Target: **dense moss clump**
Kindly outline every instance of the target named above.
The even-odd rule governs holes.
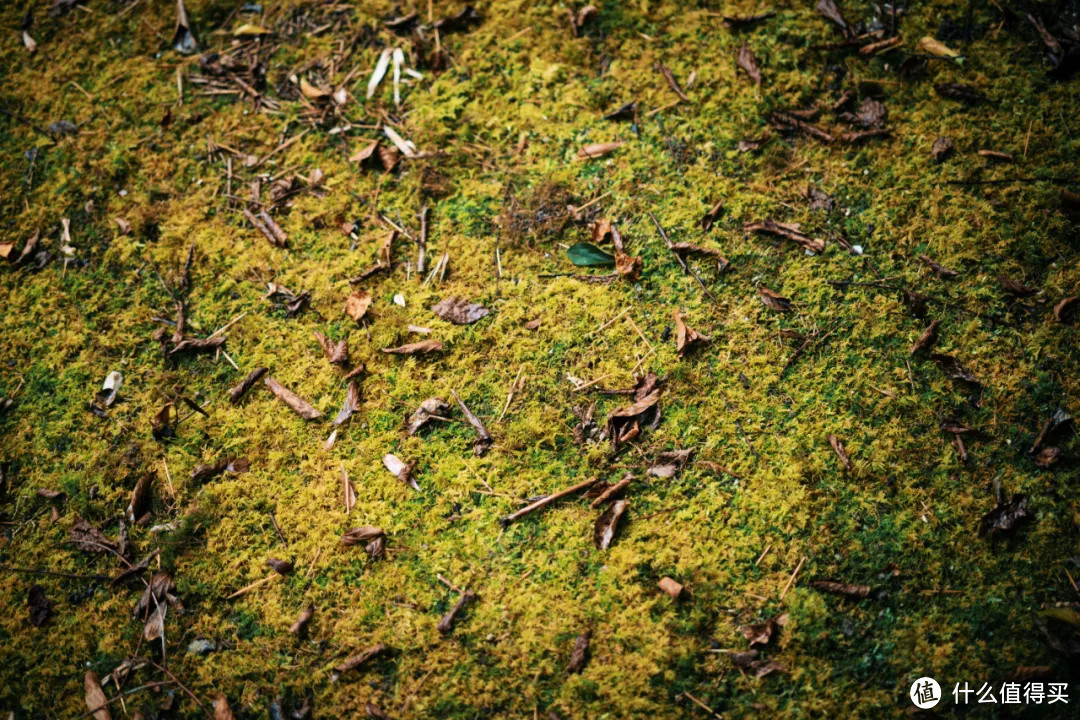
[[[1080,85],[1066,74],[1077,36],[1075,3],[1029,2],[1023,14],[976,2],[917,3],[895,18],[878,3],[844,3],[845,32],[806,2],[745,23],[758,5],[605,1],[590,10],[544,2],[431,3],[185,0],[197,53],[174,50],[175,3],[64,0],[49,14],[41,3],[4,3],[0,127],[0,397],[0,543],[0,717],[79,716],[87,712],[86,670],[104,679],[131,656],[169,667],[144,666],[103,688],[113,716],[200,717],[220,692],[237,717],[277,717],[307,705],[314,717],[573,718],[760,717],[906,717],[912,680],[937,677],[951,713],[953,684],[1025,679],[1074,681],[1080,507],[1073,414],[1080,405],[1077,215]],[[504,526],[499,520],[543,496],[591,479],[612,485],[631,473],[609,548],[597,550],[591,495],[573,494]],[[258,381],[234,404],[227,391],[258,366],[323,415],[305,421]],[[457,325],[430,310],[449,296],[480,304],[491,312]],[[584,241],[615,257],[613,268],[574,267],[565,250]],[[660,402],[618,422],[617,452],[605,430],[612,411],[648,402],[655,379]],[[404,421],[430,397],[437,417],[411,436]],[[315,332],[348,344],[348,362],[329,363]],[[144,638],[145,614],[165,607],[164,640]],[[397,355],[381,351],[429,339],[443,344],[438,352]],[[1048,62],[1028,9],[1060,46]],[[180,339],[226,338],[222,346],[174,352]],[[391,66],[369,100],[368,79],[384,54]],[[1072,703],[1026,709],[1040,717],[1067,717]],[[98,390],[114,370],[124,378],[115,398]],[[160,591],[131,616],[153,573]],[[400,48],[400,106],[394,100],[394,48]],[[479,438],[453,393],[494,439]],[[873,54],[858,48],[893,36],[900,41]],[[149,555],[126,583],[108,580]],[[307,606],[315,609],[303,629],[289,630]]]

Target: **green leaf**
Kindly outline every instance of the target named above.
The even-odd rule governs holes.
[[[567,251],[567,256],[574,265],[579,266],[592,267],[613,265],[616,262],[614,256],[599,248],[589,243],[583,242],[579,242],[571,246]]]

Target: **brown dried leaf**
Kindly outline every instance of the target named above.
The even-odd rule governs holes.
[[[929,267],[940,276],[946,278],[953,278],[959,276],[958,272],[940,264],[924,254],[920,254],[917,258]]]
[[[578,636],[575,640],[570,659],[566,667],[566,673],[571,674],[581,673],[588,659],[588,651],[591,634],[591,630],[587,630]]]
[[[963,381],[975,385],[980,384],[974,375],[959,360],[952,356],[934,353],[930,357],[946,375],[946,376],[955,381]]]
[[[406,344],[395,348],[383,348],[382,352],[387,354],[406,355],[428,354],[442,351],[445,345],[440,340],[428,339],[419,342]]]
[[[433,397],[423,401],[418,408],[410,417],[407,422],[406,427],[407,434],[411,436],[414,435],[434,418],[445,418],[449,413],[451,409],[449,405],[439,398]]]
[[[302,634],[313,617],[315,610],[314,605],[308,605],[303,608],[294,623],[290,626],[289,631],[292,634],[298,636]]]
[[[642,268],[642,261],[640,257],[633,257],[621,251],[616,251],[615,256],[615,272],[620,276],[626,277],[631,280],[637,280],[640,276]]]
[[[759,298],[764,305],[769,308],[779,312],[791,312],[791,301],[787,298],[763,286],[758,286],[758,292]]]
[[[1011,294],[1018,297],[1027,297],[1036,294],[1037,291],[1007,276],[999,275],[998,279],[1002,289]]]
[[[623,105],[605,116],[601,119],[612,121],[624,121],[633,120],[636,114],[637,108],[637,102],[633,101]]]
[[[872,590],[871,586],[859,585],[855,585],[832,581],[824,580],[814,580],[809,583],[811,587],[823,592],[842,596],[854,599],[863,599],[869,596]]]
[[[314,331],[313,334],[331,364],[347,365],[349,362],[348,338],[344,338],[336,343],[321,332]]]
[[[165,632],[164,622],[167,613],[168,605],[166,602],[159,602],[150,613],[144,625],[143,634],[143,639],[148,642],[164,638]]]
[[[335,668],[336,673],[340,675],[350,670],[360,667],[387,650],[386,644],[379,643],[349,657]]]
[[[481,457],[490,447],[493,444],[494,440],[481,421],[476,415],[471,412],[454,390],[450,391],[471,426],[473,427],[477,435],[477,439],[474,443],[474,453]]]
[[[1013,162],[1014,159],[1012,155],[1006,152],[986,149],[981,149],[976,152],[980,156],[992,160],[1000,162]]]
[[[659,587],[674,600],[678,599],[682,593],[684,588],[682,584],[669,577],[663,577],[658,584]]]
[[[836,435],[830,434],[828,436],[828,440],[834,451],[844,466],[846,470],[851,471],[851,462],[843,443]]]
[[[214,720],[235,720],[225,695],[219,692],[215,694],[212,701],[214,710]]]
[[[1069,323],[1074,320],[1080,307],[1078,300],[1080,296],[1070,296],[1063,299],[1055,305],[1053,310],[1056,320],[1062,323]]]
[[[85,701],[90,712],[95,720],[111,720],[111,715],[109,710],[108,699],[103,690],[99,679],[96,673],[89,669],[84,676]]]
[[[650,374],[654,382],[649,384],[654,386],[651,391],[637,399],[632,405],[612,411],[607,420],[606,427],[607,433],[612,442],[612,451],[617,451],[620,440],[625,438],[625,430],[641,424],[647,424],[659,420],[659,410],[657,406],[662,392],[661,388],[655,387],[655,376]],[[638,391],[634,391],[636,396]]]
[[[940,320],[933,320],[924,330],[911,348],[909,355],[913,356],[920,351],[929,350],[933,345],[936,342]]]
[[[816,138],[828,144],[834,142],[835,138],[824,130],[789,113],[779,112],[775,112],[770,117],[770,122],[779,129],[784,130],[796,130]]]
[[[332,422],[332,425],[336,427],[344,423],[356,412],[360,409],[360,392],[358,383],[353,379],[348,383],[346,395],[342,408]]]
[[[824,252],[825,245],[824,241],[812,238],[800,231],[798,225],[786,223],[781,223],[767,218],[767,220],[745,224],[743,230],[761,232],[775,235],[792,241],[806,249],[816,253]]]
[[[384,465],[389,472],[410,487],[417,491],[420,489],[412,474],[413,465],[405,463],[396,456],[392,454],[385,454],[383,460]]]
[[[708,232],[721,214],[724,206],[723,200],[719,200],[709,211],[705,213],[699,222],[700,226],[704,232]],[[675,243],[679,245],[683,243]]]
[[[680,99],[686,102],[690,102],[690,100],[685,94],[683,90],[675,78],[671,70],[666,65],[659,63],[657,67],[665,79],[670,88],[673,90]]]
[[[674,310],[674,319],[676,327],[676,342],[677,354],[681,357],[689,350],[711,341],[711,337],[698,332],[687,326],[679,309]]]
[[[743,69],[756,85],[760,86],[762,81],[762,77],[759,65],[757,59],[749,48],[745,40],[740,48],[736,61],[738,66]]]
[[[849,37],[853,34],[851,29],[834,0],[819,0],[816,6],[817,11],[840,28]]]
[[[146,473],[141,476],[134,487],[126,512],[129,521],[133,523],[149,511],[152,499],[152,494],[154,475],[150,473]]]
[[[441,301],[431,308],[432,312],[445,321],[460,325],[473,324],[489,314],[489,310],[478,303],[471,303],[463,298],[452,296]]]
[[[117,552],[118,548],[116,543],[110,540],[97,528],[89,524],[85,519],[78,518],[70,530],[70,539],[73,545],[81,551],[96,554]]]
[[[601,157],[608,154],[621,147],[626,143],[622,141],[612,142],[590,144],[580,148],[576,156],[578,160],[583,160]]]
[[[472,591],[466,590],[455,604],[440,620],[437,624],[437,630],[442,634],[447,634],[451,632],[457,616],[464,608],[469,603],[476,597]]]
[[[372,140],[349,158],[349,162],[354,162],[363,164],[378,158],[376,151],[380,144],[380,140]]]
[[[1034,461],[1038,467],[1046,469],[1052,466],[1058,462],[1062,454],[1060,449],[1053,446],[1049,446],[1041,449],[1035,456]]]
[[[347,299],[344,308],[345,313],[355,321],[360,322],[366,315],[373,301],[373,297],[369,291],[365,290],[355,290]]]
[[[942,163],[955,149],[955,143],[949,138],[940,136],[934,140],[931,150],[935,163]]]
[[[186,339],[179,342],[168,352],[169,356],[173,356],[185,352],[208,352],[222,347],[226,343],[226,338],[222,336],[200,339]]]
[[[228,390],[231,404],[237,404],[252,386],[268,372],[268,369],[264,367],[258,367],[250,373],[238,384]]]
[[[305,400],[283,386],[271,376],[267,376],[264,382],[267,387],[282,401],[301,417],[307,420],[317,419],[322,417],[322,413],[313,407]]]
[[[385,532],[381,528],[373,526],[362,526],[351,528],[342,535],[341,542],[342,546],[353,546],[359,544],[366,544],[371,541],[384,536]]]
[[[594,544],[600,550],[606,550],[613,541],[620,519],[625,513],[628,507],[628,501],[623,498],[614,502],[597,520],[594,527]]]
[[[972,104],[980,103],[986,100],[986,97],[973,87],[969,85],[957,83],[942,83],[934,86],[936,92],[941,96],[948,99],[956,100]]]
[[[990,536],[1009,533],[1025,522],[1030,521],[1033,517],[1027,506],[1027,497],[1022,494],[1015,494],[1009,502],[1003,504],[999,504],[981,519],[979,536]]]
[[[266,561],[266,565],[281,575],[287,575],[292,573],[294,568],[293,563],[289,561],[276,558],[268,558]]]

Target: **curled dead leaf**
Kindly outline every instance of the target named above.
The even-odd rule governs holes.
[[[373,301],[373,297],[369,291],[365,290],[356,290],[347,298],[344,308],[345,313],[355,321],[360,322],[366,315]]]
[[[598,518],[594,527],[594,544],[600,550],[606,550],[611,544],[614,539],[620,520],[628,508],[628,500],[621,499],[616,501],[603,513]]]
[[[595,143],[584,146],[578,150],[576,158],[579,160],[583,160],[601,157],[610,153],[623,146],[625,142],[619,141],[617,142]]]
[[[792,303],[789,299],[763,286],[759,286],[757,291],[760,300],[766,307],[779,312],[790,312]]]

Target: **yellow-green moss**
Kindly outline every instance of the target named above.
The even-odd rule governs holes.
[[[0,198],[6,239],[17,243],[70,217],[78,264],[0,271],[0,396],[21,388],[0,421],[4,566],[112,575],[115,561],[78,553],[65,540],[77,514],[115,535],[136,478],[155,475],[154,522],[184,526],[174,533],[129,529],[139,557],[158,545],[186,610],[167,619],[169,667],[202,699],[223,691],[239,717],[265,716],[271,702],[312,698],[316,717],[358,717],[370,701],[393,717],[632,718],[703,715],[686,692],[731,717],[904,716],[910,679],[930,673],[946,684],[995,680],[1019,665],[1066,666],[1034,633],[1031,616],[1042,604],[1077,600],[1065,574],[1077,537],[1077,496],[1070,470],[1041,471],[1022,453],[1054,406],[1078,407],[1077,329],[1052,321],[1051,306],[1077,290],[1076,234],[1051,183],[947,186],[946,178],[1069,175],[1076,156],[1077,83],[1046,80],[1031,36],[1005,30],[982,8],[964,63],[931,62],[924,80],[897,79],[894,54],[870,59],[812,49],[835,36],[811,7],[787,8],[750,31],[729,32],[715,10],[654,2],[604,2],[582,38],[571,37],[564,5],[505,0],[479,4],[485,21],[469,33],[443,36],[454,65],[406,88],[400,132],[433,156],[383,176],[345,161],[375,130],[315,128],[260,167],[261,172],[325,172],[324,197],[301,193],[278,220],[290,237],[288,251],[272,247],[225,201],[225,155],[208,156],[208,140],[260,158],[302,129],[300,104],[283,100],[280,114],[252,113],[250,103],[199,95],[196,60],[171,51],[172,4],[99,2],[50,19],[36,6],[32,57],[7,33],[0,98],[26,121],[0,116]],[[0,710],[75,717],[85,712],[81,678],[88,666],[103,676],[140,646],[134,589],[17,572],[0,568]],[[394,10],[390,2],[366,2],[340,16],[317,3],[287,0],[257,22],[279,30],[293,9],[349,24],[288,37],[269,59],[268,92],[298,68],[362,39],[329,81],[340,82],[355,66],[345,118],[358,127],[394,111],[386,84],[373,102],[361,98]],[[881,85],[894,137],[853,147],[774,137],[759,154],[738,153],[737,141],[764,133],[769,109],[830,102],[826,65]],[[631,254],[644,258],[641,281],[591,285],[566,276],[565,246],[588,237],[581,222],[556,235],[508,221],[553,199],[580,205],[605,193],[602,214],[618,220]],[[612,462],[606,444],[574,445],[572,408],[592,401],[567,376],[619,388],[633,385],[630,369],[640,365],[668,379],[662,425]],[[352,359],[365,364],[362,409],[327,452],[328,423],[304,423],[259,386],[234,407],[223,391],[259,365],[332,417],[345,396],[340,371],[326,364],[311,331],[349,338]],[[371,210],[416,227],[421,205],[433,207],[428,258],[451,253],[447,281],[428,285],[404,269],[412,243],[398,241],[393,273],[373,276],[370,335],[340,312],[352,278],[371,265],[386,232]],[[977,408],[928,361],[907,356],[922,329],[893,292],[870,287],[835,288],[828,280],[874,280],[871,262],[882,275],[949,302],[930,309],[943,322],[939,350],[959,356],[987,386]],[[594,476],[612,481],[634,470],[628,520],[607,552],[592,547],[593,510],[572,498],[503,530],[497,520],[528,499]],[[174,310],[168,292],[194,243],[188,333],[203,337],[235,318],[225,349],[241,369],[208,355],[165,363],[151,335]],[[487,457],[473,456],[471,428],[456,420],[406,439],[400,421],[424,399],[457,391],[497,438]],[[738,672],[721,650],[746,648],[737,627],[788,613],[790,620],[767,653],[789,669],[758,681]],[[980,516],[994,506],[994,484],[1029,495],[1038,520],[1017,542],[994,545],[975,536]],[[852,257],[834,243],[818,258],[740,229],[766,216],[799,223],[817,237],[842,232],[867,255]],[[725,274],[694,261],[719,301],[715,305],[678,268],[646,213],[653,211],[673,238],[716,248],[732,261]],[[228,49],[235,2],[187,0],[203,48]],[[210,417],[191,416],[164,445],[150,438],[150,417],[178,391],[210,402]],[[901,25],[905,48],[966,9],[961,1],[914,7]],[[694,463],[670,481],[643,475],[659,450],[688,447],[734,475]],[[427,308],[454,293],[486,304],[492,315],[467,328],[437,320]],[[429,326],[448,348],[439,358],[397,358],[378,351],[409,340],[408,324]],[[343,530],[364,523],[387,530],[387,558],[376,562],[338,542]],[[311,309],[292,320],[264,299],[267,281],[311,292]],[[668,334],[676,306],[712,343],[681,360]],[[952,415],[986,432],[963,464],[937,423]],[[853,604],[809,589],[812,577],[874,585],[883,595]],[[997,101],[969,109],[935,97],[932,82],[971,82]],[[101,421],[85,409],[108,371],[123,372],[122,401]],[[252,472],[190,484],[192,467],[225,456],[248,456]],[[333,683],[330,670],[346,656],[381,641],[394,652]],[[448,638],[434,627],[457,597],[437,576],[479,594]],[[231,601],[225,596],[264,577],[269,556],[292,558],[298,570]],[[755,89],[733,63],[744,38],[762,61],[765,83]],[[25,596],[38,583],[55,607],[45,628],[29,625]],[[794,347],[779,330],[833,332],[784,372]],[[801,198],[809,182],[851,211],[826,220]],[[387,451],[417,463],[418,494],[381,467]],[[575,636],[592,628],[591,659],[580,676],[564,672]],[[1026,278],[1041,294],[1016,305],[998,289],[997,274]],[[599,117],[632,98],[640,103],[640,134]],[[792,298],[798,312],[779,318],[756,299],[759,283]],[[675,100],[654,62],[687,81],[692,102],[645,114]],[[965,273],[950,284],[931,277],[915,257],[922,252]],[[32,130],[63,118],[79,123],[80,134],[50,142]],[[629,141],[603,160],[572,162],[582,144]],[[939,133],[956,140],[956,156],[935,166],[928,150]],[[985,169],[977,148],[1012,151],[1016,165]],[[302,606],[318,608],[305,640],[286,632]],[[444,198],[424,198],[424,165],[441,172]],[[687,596],[674,603],[655,586],[665,574],[687,585]],[[341,502],[341,467],[355,484],[358,502],[348,517]],[[234,157],[232,193],[245,196],[253,173]],[[695,223],[720,198],[726,212],[707,236]],[[67,492],[56,523],[38,487]],[[843,473],[826,437],[842,437],[853,464]],[[160,705],[161,695],[143,691],[126,699],[127,710]],[[205,658],[185,653],[195,637],[220,645]],[[596,397],[598,422],[626,398]],[[22,7],[0,8],[5,28],[17,27]],[[338,225],[360,219],[355,251]],[[195,705],[176,691],[180,717],[197,717]],[[497,420],[518,373],[523,381],[503,419]],[[24,151],[40,152],[28,187]],[[457,12],[459,4],[438,0],[435,16]],[[113,217],[128,219],[135,232],[119,236]],[[282,547],[267,513],[272,512],[289,543]],[[56,233],[41,245],[57,254]]]

